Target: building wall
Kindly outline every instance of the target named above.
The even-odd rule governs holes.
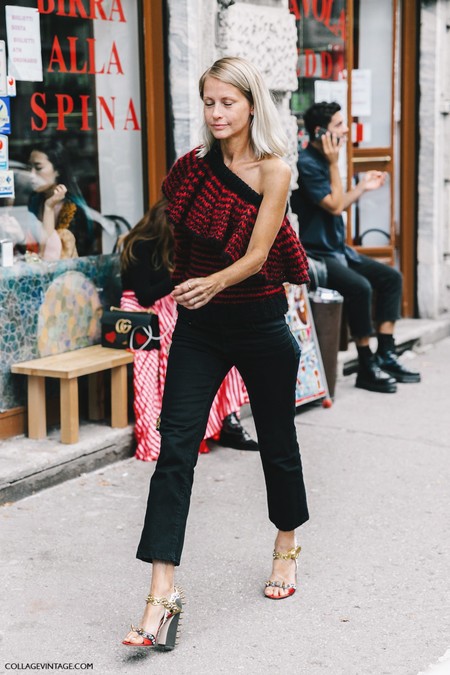
[[[449,205],[450,153],[449,149],[450,137],[450,76],[449,67],[450,35],[446,28],[450,15],[450,0],[439,0],[435,2],[423,2],[421,10],[420,41],[420,63],[419,82],[420,86],[419,125],[420,140],[419,147],[418,196],[419,201],[417,258],[418,262],[418,297],[419,315],[423,318],[435,318],[450,310],[450,222]]]
[[[288,160],[293,171],[293,186],[296,180],[297,136],[296,119],[290,113],[289,104],[291,93],[297,89],[296,67],[297,55],[295,21],[288,8],[288,0],[254,0],[250,2],[238,0],[232,4],[227,0],[216,2],[209,0],[168,0],[169,24],[169,84],[173,110],[175,154],[177,158],[198,144],[201,121],[201,103],[198,93],[198,80],[204,70],[220,57],[227,55],[241,56],[250,60],[258,66],[274,94],[290,143]]]

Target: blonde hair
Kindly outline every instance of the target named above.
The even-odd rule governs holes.
[[[245,96],[253,108],[253,116],[250,125],[250,142],[257,159],[272,155],[283,156],[287,153],[287,138],[282,126],[276,107],[269,90],[260,73],[252,63],[240,57],[225,57],[218,60],[204,72],[199,81],[199,90],[200,96],[203,101],[205,81],[209,77],[213,77],[221,81],[234,86]],[[204,121],[201,134],[202,145],[197,154],[201,157],[205,156],[216,140]]]

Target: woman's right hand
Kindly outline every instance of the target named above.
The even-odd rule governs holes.
[[[49,208],[54,208],[58,204],[63,201],[66,195],[67,191],[66,185],[61,184],[57,184],[51,196],[45,200],[45,206]]]

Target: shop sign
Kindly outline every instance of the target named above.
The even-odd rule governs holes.
[[[0,171],[0,198],[7,197],[14,197],[14,175],[12,170]]]
[[[97,112],[97,130],[140,131],[139,108],[130,96],[76,94],[67,91],[51,93],[44,91],[34,91],[30,100],[32,131],[43,132],[56,117],[56,131],[68,131],[68,121],[79,120],[78,131],[92,131],[93,107]],[[55,34],[52,38],[49,55],[43,66],[46,73],[57,75],[71,75],[75,77],[82,75],[95,77],[102,76],[107,79],[127,76],[121,53],[121,45],[111,37],[110,42],[94,37],[81,38],[77,35],[61,35]],[[37,13],[44,15],[52,14],[66,18],[95,20],[101,22],[116,22],[119,26],[127,23],[121,0],[104,1],[100,0],[72,3],[67,4],[62,0],[38,0]]]
[[[0,170],[8,170],[9,166],[8,149],[8,137],[4,135],[0,135]]]
[[[0,134],[11,134],[10,115],[10,106],[9,97],[0,97]]]
[[[338,20],[333,19],[336,12],[336,7],[341,3],[334,0],[321,0],[321,3],[316,0],[290,0],[289,4],[291,13],[295,15],[296,21],[300,21],[304,19],[311,19],[321,24],[336,37],[345,41],[345,28],[346,24],[345,17],[345,10],[338,7]]]

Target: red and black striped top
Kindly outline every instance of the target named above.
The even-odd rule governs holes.
[[[175,247],[173,282],[177,284],[188,278],[207,276],[232,264],[244,255],[248,247],[262,197],[243,181],[224,164],[219,144],[216,144],[204,158],[198,158],[195,149],[177,160],[163,183],[162,190],[168,200],[168,217],[174,229]],[[303,248],[286,215],[264,265],[258,273],[218,294],[204,307],[194,311],[197,316],[212,317],[216,315],[220,317],[255,320],[280,316],[288,310],[283,282],[300,284],[309,282],[307,258]]]

